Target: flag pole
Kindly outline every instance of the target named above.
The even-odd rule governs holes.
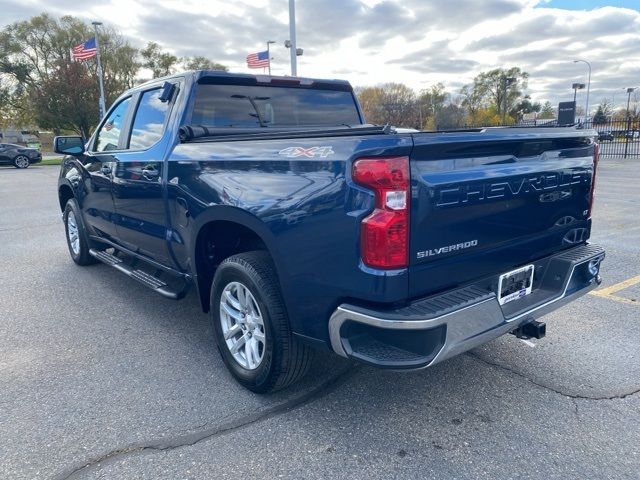
[[[268,73],[270,77],[271,75],[271,66],[270,59],[271,61],[270,52],[270,46],[271,44],[275,44],[277,42],[270,40],[269,40],[266,42],[267,46],[268,66]]]
[[[99,103],[99,108],[100,112],[99,117],[101,120],[106,113],[103,79],[103,72],[101,62],[100,50],[98,36],[98,26],[103,24],[100,22],[95,21],[91,23],[94,27],[95,33],[96,51],[97,67],[97,71],[99,79],[100,96]]]

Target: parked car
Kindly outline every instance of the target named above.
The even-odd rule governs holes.
[[[41,154],[37,149],[29,148],[13,144],[0,143],[0,164],[11,164],[20,169],[28,168],[32,164],[41,162],[42,158]]]
[[[599,271],[605,250],[588,242],[598,154],[595,130],[568,128],[489,128],[463,131],[399,133],[391,127],[367,125],[351,86],[345,81],[245,75],[200,71],[153,80],[120,95],[87,143],[81,137],[55,137],[55,152],[65,154],[57,185],[69,253],[78,266],[100,261],[167,298],[181,299],[191,287],[211,319],[213,334],[224,363],[240,384],[258,393],[286,387],[303,375],[311,361],[314,347],[383,368],[406,369],[428,367],[510,332],[521,338],[543,338],[546,326],[535,319],[594,289],[601,281]],[[94,289],[84,288],[68,293],[80,302],[89,301]],[[149,302],[135,294],[123,301]]]
[[[598,141],[601,142],[607,141],[611,142],[614,140],[614,136],[612,132],[600,131],[602,132],[598,132]]]

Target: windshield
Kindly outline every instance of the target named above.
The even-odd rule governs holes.
[[[357,125],[361,123],[353,95],[350,91],[273,86],[198,84],[191,124],[217,127],[321,127],[347,125]]]

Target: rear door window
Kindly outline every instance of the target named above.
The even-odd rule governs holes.
[[[162,137],[170,102],[161,102],[160,97],[162,93],[161,88],[145,91],[142,95],[135,116],[129,142],[128,149],[133,150],[143,150],[148,148],[158,142]]]

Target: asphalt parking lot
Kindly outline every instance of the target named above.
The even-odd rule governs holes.
[[[305,382],[278,394],[260,397],[239,387],[227,373],[215,349],[207,316],[201,313],[194,295],[180,302],[167,301],[106,266],[77,267],[68,256],[56,193],[57,167],[34,166],[26,170],[0,167],[0,478],[176,479],[249,478],[535,478],[640,478],[640,159],[603,159],[599,169],[593,240],[607,249],[601,289],[546,317],[547,337],[527,344],[509,335],[435,367],[412,373],[385,372],[349,363],[333,356],[322,356]]]

